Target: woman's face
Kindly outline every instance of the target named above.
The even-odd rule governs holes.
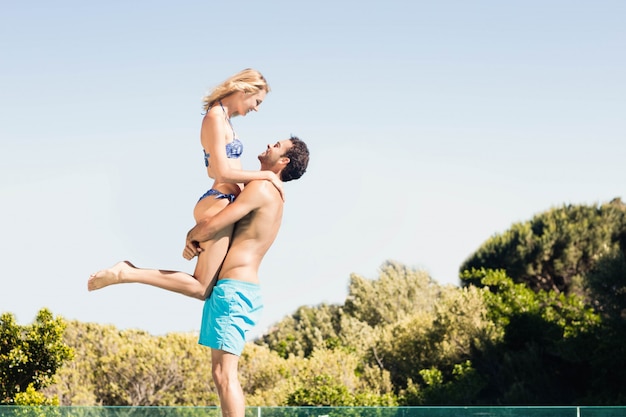
[[[257,111],[259,106],[264,100],[266,95],[266,91],[262,90],[255,93],[247,93],[239,92],[240,98],[237,108],[236,114],[244,116],[251,111]]]

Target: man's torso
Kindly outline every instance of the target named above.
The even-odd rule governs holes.
[[[258,283],[258,269],[263,258],[276,238],[281,224],[283,209],[283,202],[277,190],[267,181],[254,181],[247,185],[242,193],[247,192],[260,199],[261,206],[254,210],[238,221],[235,227],[230,247],[220,271],[219,278],[230,278],[249,282]]]

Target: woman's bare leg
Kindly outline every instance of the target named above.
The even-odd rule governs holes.
[[[137,268],[128,261],[119,262],[110,268],[99,271],[90,277],[88,283],[88,290],[91,291],[100,289],[110,285],[122,283],[140,283],[153,286],[185,295],[201,300],[205,300],[211,292],[216,280],[220,268],[229,246],[233,226],[223,230],[212,240],[200,244],[203,250],[198,257],[194,275],[176,271]],[[197,205],[194,213],[197,220],[215,215],[228,204],[227,200],[205,199]]]
[[[192,297],[204,300],[203,296],[205,289],[201,282],[197,280],[192,276],[184,272],[137,268],[128,261],[116,263],[113,267],[99,271],[90,277],[88,283],[88,290],[91,291],[100,289],[110,285],[124,283],[141,283],[180,293]]]
[[[203,249],[198,256],[195,270],[193,275],[202,285],[203,291],[201,300],[203,300],[209,297],[217,280],[220,269],[229,247],[234,225],[224,229],[212,240],[206,242],[202,242],[199,246]]]
[[[139,283],[149,285],[178,293],[201,300],[205,300],[215,284],[216,277],[228,247],[230,239],[230,235],[208,242],[204,245],[205,251],[198,257],[195,276],[183,272],[163,270],[137,268],[128,261],[119,262],[111,268],[99,271],[90,277],[88,283],[88,290],[91,291],[100,289],[110,285],[124,283]]]

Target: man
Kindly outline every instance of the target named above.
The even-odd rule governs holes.
[[[283,209],[283,201],[277,189],[268,181],[255,180],[247,184],[235,201],[209,220],[200,222],[188,232],[184,258],[191,259],[202,251],[198,243],[212,239],[223,228],[236,224],[230,247],[222,265],[217,282],[210,296],[205,302],[199,340],[200,344],[210,347],[212,354],[212,375],[218,391],[223,416],[244,417],[245,403],[242,389],[238,379],[238,361],[245,343],[245,335],[256,323],[262,308],[258,272],[261,261],[275,239],[281,224]],[[306,170],[309,158],[308,148],[304,142],[294,136],[275,144],[258,156],[262,170],[270,170],[276,173],[283,182],[299,178]]]

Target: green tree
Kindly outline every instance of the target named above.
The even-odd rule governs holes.
[[[350,280],[348,296],[344,306],[322,304],[314,307],[301,307],[293,314],[287,317],[277,324],[274,329],[256,343],[264,344],[284,358],[290,355],[310,356],[316,349],[346,348],[362,354],[373,351],[375,347],[375,340],[380,337],[380,332],[385,326],[393,324],[418,311],[431,311],[440,291],[439,287],[425,272],[408,268],[396,262],[388,261],[382,265],[378,279],[371,280],[352,273]]]
[[[474,288],[441,287],[423,271],[412,269],[390,260],[382,265],[378,279],[371,280],[352,274],[350,282],[349,293],[344,306],[332,306],[302,307],[293,315],[283,320],[261,343],[285,358],[300,357],[314,363],[313,356],[326,358],[323,363],[334,363],[332,356],[348,352],[356,362],[355,369],[361,369],[361,379],[368,375],[385,375],[392,384],[389,392],[377,384],[378,378],[370,378],[366,388],[354,391],[347,387],[343,379],[321,364],[309,375],[300,368],[290,368],[289,374],[299,374],[299,381],[289,394],[287,405],[325,404],[333,400],[339,405],[357,404],[366,405],[382,401],[381,395],[401,394],[414,381],[413,386],[421,390],[419,396],[404,396],[423,403],[435,403],[445,397],[448,404],[463,402],[484,385],[471,366],[472,353],[496,337],[495,327],[487,318],[487,311],[481,290]],[[429,388],[429,373],[432,369],[432,374],[439,372],[442,378],[441,384]]]
[[[583,294],[585,276],[601,258],[614,252],[619,245],[619,239],[626,227],[626,205],[618,197],[610,202],[599,206],[567,205],[560,208],[554,208],[535,216],[530,221],[515,224],[505,233],[491,237],[461,265],[460,271],[475,269],[505,270],[508,276],[518,283],[525,283],[534,290],[551,290],[561,292]],[[470,284],[481,285],[475,281],[468,281],[468,277],[464,276],[461,281],[466,285]]]
[[[379,369],[363,365],[359,357],[352,352],[342,349],[326,350],[317,350],[308,358],[303,358],[299,368],[294,375],[296,384],[287,397],[285,405],[294,406],[388,406],[397,405],[396,398],[393,392],[388,373]]]
[[[14,404],[16,396],[20,403],[30,402],[49,403],[43,397],[36,395],[33,391],[38,391],[52,383],[55,374],[62,364],[72,357],[72,349],[62,341],[63,332],[66,325],[64,320],[60,317],[55,318],[49,310],[44,308],[38,312],[35,320],[31,325],[21,326],[17,324],[13,315],[9,313],[3,313],[0,317],[0,404]]]
[[[284,358],[293,355],[307,357],[316,349],[331,348],[339,344],[338,336],[341,332],[340,326],[343,313],[341,307],[333,305],[321,304],[315,307],[303,306],[299,308],[295,312],[281,321],[267,334],[257,341],[257,344],[264,344]]]
[[[477,371],[469,360],[454,365],[450,376],[446,377],[442,371],[435,367],[420,370],[419,374],[423,382],[420,386],[409,379],[407,388],[404,393],[403,402],[410,405],[421,405],[425,404],[438,405],[462,405],[475,404],[480,393],[486,384],[484,378]]]
[[[490,289],[486,299],[490,307],[490,316],[503,334],[503,341],[483,353],[481,361],[475,361],[476,366],[487,363],[495,364],[490,371],[491,395],[484,397],[506,403],[547,404],[551,402],[566,403],[574,401],[587,404],[622,404],[626,399],[626,377],[622,370],[626,368],[626,272],[626,205],[618,197],[609,203],[596,206],[563,206],[537,215],[529,222],[514,224],[505,234],[493,236],[461,266],[463,285],[485,286]]]
[[[450,287],[443,287],[438,291],[439,297],[433,305],[432,311],[419,311],[400,322],[388,327],[377,343],[378,356],[376,360],[385,369],[390,371],[392,381],[396,390],[401,396],[405,405],[442,404],[470,404],[474,399],[474,395],[482,389],[485,383],[473,370],[471,362],[476,352],[496,340],[498,335],[494,325],[488,318],[482,290],[472,287],[461,289]]]
[[[619,237],[620,248],[609,255],[602,258],[588,275],[587,283],[594,305],[602,316],[603,322],[596,334],[595,348],[591,357],[592,372],[590,377],[591,383],[588,395],[584,400],[589,403],[605,405],[618,405],[626,403],[626,348],[626,232]]]
[[[113,338],[117,335],[117,329],[110,325],[101,325],[76,321],[68,321],[63,337],[64,342],[73,349],[74,358],[59,369],[55,383],[44,390],[49,395],[53,395],[59,398],[61,405],[67,406],[72,405],[80,405],[84,406],[102,404],[97,400],[96,389],[98,382],[95,377],[99,359],[109,347]]]
[[[316,374],[307,380],[306,383],[299,387],[290,394],[287,400],[287,406],[354,406],[354,398],[343,384],[333,379],[330,375],[324,374]]]
[[[488,382],[485,388],[477,397],[478,401],[489,404],[568,405],[585,396],[591,371],[589,361],[595,346],[595,333],[600,323],[600,318],[577,294],[567,295],[554,291],[534,291],[524,284],[517,284],[502,271],[482,270],[464,271],[463,276],[468,280],[480,282],[488,309],[488,316],[495,325],[499,336],[494,343],[476,352],[472,359],[475,368]]]
[[[587,287],[593,307],[603,315],[607,320],[614,321],[622,321],[626,316],[626,256],[623,249],[620,247],[599,260],[594,267],[587,275]],[[626,242],[619,245],[626,249]]]
[[[40,391],[35,390],[34,384],[30,383],[26,389],[15,394],[14,398],[13,405],[20,406],[59,406],[59,401],[58,397],[48,397]],[[45,413],[41,413],[41,415],[45,415]]]
[[[59,396],[62,405],[215,405],[219,402],[211,378],[210,350],[197,344],[197,335],[174,333],[162,336],[154,336],[139,330],[118,330],[114,326],[75,322],[70,322],[64,338],[76,351],[76,359],[60,370],[57,383],[48,388],[49,393]]]
[[[284,358],[264,345],[247,343],[239,361],[239,377],[243,389],[246,394],[246,403],[253,406],[280,406],[285,404],[289,393],[298,385],[297,376],[305,361],[303,357],[291,354],[288,358]]]
[[[434,301],[438,298],[439,287],[426,272],[409,268],[396,262],[388,261],[382,265],[378,279],[374,280],[367,279],[354,274],[350,276],[349,293],[345,303],[345,310],[346,314],[366,323],[370,326],[374,327],[386,324],[393,324],[418,311],[432,311]]]
[[[207,405],[216,405],[215,391],[210,389],[210,350],[197,345],[197,336],[174,334],[162,336],[153,336],[140,330],[125,330],[120,332],[119,344],[111,346],[110,352],[100,358],[95,374],[98,383],[96,392],[103,405],[126,405],[149,406],[194,405],[196,401],[202,401]],[[204,371],[200,382],[205,388],[200,392],[190,387],[199,382],[192,376],[198,376],[198,371]]]

